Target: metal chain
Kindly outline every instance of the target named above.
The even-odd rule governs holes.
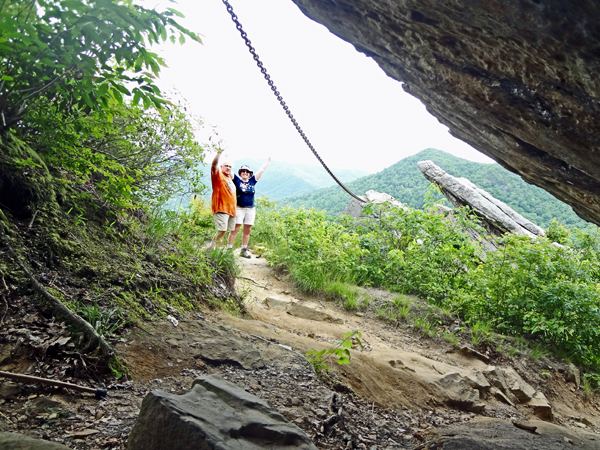
[[[294,117],[270,77],[266,69],[260,60],[247,35],[228,1],[229,0],[222,0],[231,16],[232,20],[235,24],[258,67],[290,120],[295,127],[302,138],[318,160],[329,174],[337,183],[341,187],[350,195],[354,198],[363,203],[366,203],[366,200],[356,195],[345,186],[332,172],[320,157]]]

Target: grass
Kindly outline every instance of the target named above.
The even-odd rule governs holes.
[[[423,335],[427,337],[432,338],[437,334],[436,325],[428,319],[428,314],[424,317],[415,317],[413,324],[417,328],[421,331]]]
[[[391,321],[402,320],[407,320],[410,313],[413,301],[404,295],[400,294],[393,299],[375,308],[376,313],[380,319]]]
[[[447,332],[443,334],[443,336],[444,340],[456,347],[459,345],[459,340],[455,333],[453,332]]]
[[[529,359],[533,361],[535,361],[543,357],[549,356],[551,353],[546,347],[541,344],[537,344],[532,348],[531,348],[528,354]]]
[[[487,341],[491,335],[492,327],[489,322],[476,322],[471,329],[471,340],[473,347],[483,343]]]
[[[342,302],[344,308],[350,311],[355,310],[359,308],[359,292],[358,287],[349,283],[338,281],[324,283],[323,291],[327,298],[333,300]]]
[[[111,336],[116,333],[117,330],[130,322],[124,319],[122,311],[118,307],[107,310],[101,310],[95,302],[94,305],[88,306],[81,306],[78,310],[78,314],[93,326],[97,333],[101,336]]]

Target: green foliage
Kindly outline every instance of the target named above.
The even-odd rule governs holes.
[[[386,302],[381,305],[376,307],[376,310],[378,317],[384,320],[394,321],[399,320],[406,320],[410,314],[412,301],[404,295],[400,294],[395,297],[391,302]]]
[[[546,239],[531,240],[527,237],[508,235],[502,241],[503,245],[498,251],[488,254],[487,262],[472,269],[465,276],[465,282],[456,293],[454,301],[459,311],[471,322],[491,322],[494,328],[509,335],[530,334],[549,344],[565,350],[582,363],[593,366],[600,366],[600,357],[596,350],[600,344],[600,312],[599,263],[596,257],[587,260],[585,248],[579,251],[554,246]]]
[[[410,319],[426,335],[433,336],[444,321],[444,313],[457,312],[471,327],[471,340],[475,346],[490,340],[494,331],[515,337],[516,346],[507,350],[511,357],[526,349],[524,337],[533,338],[544,347],[595,370],[600,370],[600,266],[599,234],[596,228],[591,233],[575,229],[567,235],[555,224],[552,230],[563,235],[566,246],[557,246],[545,238],[532,239],[524,236],[507,235],[499,239],[500,249],[484,254],[478,242],[471,242],[464,229],[480,230],[477,220],[464,208],[447,215],[438,213],[435,207],[424,211],[384,204],[376,207],[366,207],[365,212],[371,216],[356,221],[347,217],[333,218],[315,210],[269,209],[257,222],[256,233],[267,250],[264,254],[271,263],[286,267],[299,286],[311,292],[322,292],[342,300],[349,295],[340,293],[344,285],[381,286],[405,294],[416,294],[432,304],[431,309],[411,313],[411,302],[403,296],[383,304],[376,302],[375,311],[384,320]],[[528,353],[536,357],[544,354],[540,347]],[[346,307],[355,308],[358,302],[348,301]],[[440,308],[442,315],[435,311],[433,305]],[[452,343],[457,338],[447,336]]]
[[[330,221],[323,212],[301,210],[295,211],[287,208],[278,211],[267,210],[258,214],[255,229],[255,240],[268,245],[271,250],[268,256],[271,263],[288,267],[291,275],[298,287],[306,292],[322,292],[325,286],[333,280],[340,283],[349,283],[353,282],[359,270],[361,258],[364,252],[359,245],[358,235],[341,224]]]
[[[105,311],[100,309],[95,302],[94,305],[88,306],[86,305],[79,307],[78,312],[85,320],[91,324],[100,336],[109,337],[116,333],[116,331],[126,325],[129,321],[125,319],[121,310],[117,307]]]
[[[565,245],[569,243],[570,230],[566,228],[555,219],[557,218],[553,218],[552,222],[546,231],[546,237],[552,242],[556,242],[560,244]]]
[[[77,186],[85,185],[84,195],[100,198],[120,207],[129,208],[143,206],[148,210],[164,202],[176,192],[186,192],[190,195],[205,188],[200,182],[201,173],[191,169],[204,159],[204,149],[194,138],[194,133],[203,126],[199,119],[186,115],[184,106],[171,105],[162,109],[151,107],[146,109],[124,103],[108,107],[106,112],[111,114],[111,120],[97,115],[81,115],[65,121],[64,116],[50,107],[34,111],[36,122],[30,124],[32,133],[28,137],[29,142],[45,159],[49,165],[69,172],[71,183]]]
[[[528,357],[533,361],[535,361],[539,359],[547,356],[551,354],[551,352],[543,345],[538,343],[533,346],[530,351]]]
[[[451,344],[455,347],[458,347],[459,343],[459,339],[458,336],[456,336],[455,332],[444,332],[443,335],[444,340]]]
[[[471,341],[474,347],[486,342],[491,336],[492,326],[490,322],[479,321],[472,324],[471,331]]]
[[[424,211],[387,205],[378,211],[369,206],[364,209],[367,214],[372,213],[376,216],[374,220],[362,223],[356,230],[360,230],[360,242],[366,253],[364,260],[369,269],[361,272],[358,278],[363,284],[379,286],[384,285],[393,287],[401,292],[417,294],[439,304],[443,303],[449,294],[461,284],[463,274],[478,263],[480,250],[462,231],[461,227],[480,228],[467,209],[458,210],[452,221],[444,220],[442,216],[433,211]]]
[[[336,281],[328,281],[323,286],[323,291],[328,298],[341,302],[348,311],[355,310],[359,307],[359,295],[358,288],[354,285],[348,283]]]
[[[359,331],[352,331],[344,334],[342,339],[336,343],[334,348],[317,351],[318,350],[312,350],[306,353],[309,362],[314,366],[316,371],[319,372],[322,370],[329,370],[332,368],[325,363],[332,355],[335,357],[338,364],[349,364],[351,358],[350,349],[354,348],[356,344],[363,348],[360,338],[363,337]]]
[[[96,112],[104,115],[110,105],[123,102],[123,96],[133,96],[134,105],[141,101],[145,107],[163,105],[165,101],[154,81],[164,63],[161,57],[147,49],[149,45],[167,40],[184,42],[186,36],[200,43],[200,37],[177,23],[174,17],[182,15],[172,8],[159,12],[136,5],[130,0],[5,0],[0,5],[0,13],[4,19],[0,24],[0,111],[2,115],[0,131],[10,129],[26,118],[29,112],[40,107],[56,109],[62,115]]]
[[[553,218],[570,228],[583,228],[588,225],[576,215],[569,206],[561,202],[542,189],[529,184],[517,175],[509,172],[498,164],[485,164],[468,161],[438,150],[429,148],[402,160],[378,173],[345,183],[354,193],[362,194],[371,189],[380,192],[386,192],[404,204],[421,210],[428,204],[444,198],[441,194],[435,192],[431,198],[426,198],[429,181],[425,179],[417,166],[417,162],[424,160],[431,160],[453,176],[466,178],[541,227],[549,227]],[[283,199],[278,203],[294,208],[313,208],[326,211],[331,215],[339,215],[348,203],[350,199],[345,191],[338,186],[334,186]]]

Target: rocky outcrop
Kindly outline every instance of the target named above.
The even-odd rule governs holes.
[[[530,449],[559,450],[571,449],[586,450],[598,450],[598,439],[596,434],[574,429],[565,428],[554,424],[537,420],[531,420],[521,423],[486,417],[479,417],[466,424],[457,424],[443,428],[433,429],[427,437],[427,443],[420,448],[434,448],[448,450],[507,450]]]
[[[569,0],[486,0],[409,0],[384,2],[371,0],[293,0],[308,17],[323,24],[332,32],[375,60],[388,76],[403,82],[403,89],[421,100],[438,120],[449,127],[450,132],[529,182],[542,188],[573,207],[582,218],[600,225],[600,79],[597,75],[600,69],[600,2]]]
[[[545,231],[522,216],[507,205],[464,178],[457,178],[445,172],[431,161],[421,161],[417,165],[425,177],[433,183],[439,186],[442,192],[455,207],[468,206],[483,220],[485,228],[495,234],[502,234],[508,232],[526,235],[532,237],[545,235]]]
[[[384,203],[388,203],[394,206],[403,207],[401,203],[392,196],[386,193],[381,193],[373,190],[369,190],[361,198],[365,199],[366,203],[353,198],[351,198],[348,204],[341,213],[341,215],[347,215],[358,218],[359,217],[364,217],[362,210],[367,204],[379,205]]]
[[[264,401],[216,375],[202,376],[194,381],[192,391],[183,395],[177,395],[156,391],[150,392],[143,401],[139,417],[129,436],[128,450],[178,450],[183,449],[258,450],[267,448],[275,450],[294,449],[317,450],[309,437],[300,429],[286,420],[284,416],[276,412]]]

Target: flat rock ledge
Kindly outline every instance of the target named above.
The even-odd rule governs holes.
[[[287,421],[284,416],[276,412],[264,401],[216,375],[207,375],[194,380],[190,393],[178,395],[157,391],[150,392],[143,401],[139,417],[130,434],[128,441],[128,450],[203,450],[207,449],[230,450],[289,449],[318,450],[309,437],[301,429]]]

